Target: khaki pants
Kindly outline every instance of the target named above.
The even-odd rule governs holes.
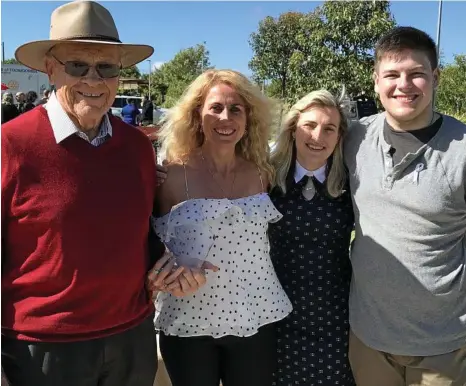
[[[358,386],[466,386],[466,346],[459,350],[446,354],[426,357],[394,355],[372,349],[364,344],[351,332],[349,347],[349,358],[355,379]]]

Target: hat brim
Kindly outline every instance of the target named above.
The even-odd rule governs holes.
[[[130,67],[146,59],[152,55],[154,51],[154,48],[148,45],[130,44],[97,40],[83,40],[46,40],[30,42],[18,47],[15,53],[15,58],[21,63],[30,68],[46,73],[45,58],[48,51],[55,45],[63,43],[93,44],[117,46],[121,47],[122,51],[121,62],[122,68]]]

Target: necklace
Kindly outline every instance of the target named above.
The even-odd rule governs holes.
[[[213,171],[210,169],[209,165],[206,160],[203,154],[203,152],[201,149],[201,157],[203,161],[206,165],[208,170],[211,177],[214,182],[222,192],[225,198],[230,198],[231,194],[232,193],[236,178],[236,171],[235,169],[234,174],[232,184],[230,188],[229,194],[227,194],[227,193],[223,188],[217,181],[215,178]]]

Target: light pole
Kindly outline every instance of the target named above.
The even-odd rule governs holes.
[[[149,72],[148,83],[149,81],[148,88],[148,95],[150,101],[151,99],[151,77],[150,79],[151,73],[151,61],[150,59],[146,60],[149,62]]]
[[[441,0],[439,0],[438,16],[437,31],[436,43],[437,47],[437,54],[440,59],[440,39],[441,31],[442,13],[442,9],[443,1]]]
[[[204,61],[206,45],[206,41],[204,41],[203,44],[203,48],[201,62],[201,73],[205,72],[204,71]]]
[[[440,65],[440,45],[441,29],[442,15],[442,11],[443,1],[439,0],[438,14],[437,31],[436,43],[437,49],[437,58]],[[433,107],[435,108],[436,91],[434,88],[433,101]]]

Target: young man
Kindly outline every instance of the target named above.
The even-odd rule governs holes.
[[[435,43],[426,33],[410,27],[397,27],[381,39],[376,46],[375,88],[385,109],[384,113],[365,118],[353,127],[346,142],[345,155],[348,168],[356,218],[356,236],[352,248],[353,276],[350,299],[350,322],[353,332],[350,342],[350,359],[358,386],[408,386],[420,385],[443,386],[466,386],[466,125],[451,117],[433,111],[433,94],[439,80],[438,59]]]

